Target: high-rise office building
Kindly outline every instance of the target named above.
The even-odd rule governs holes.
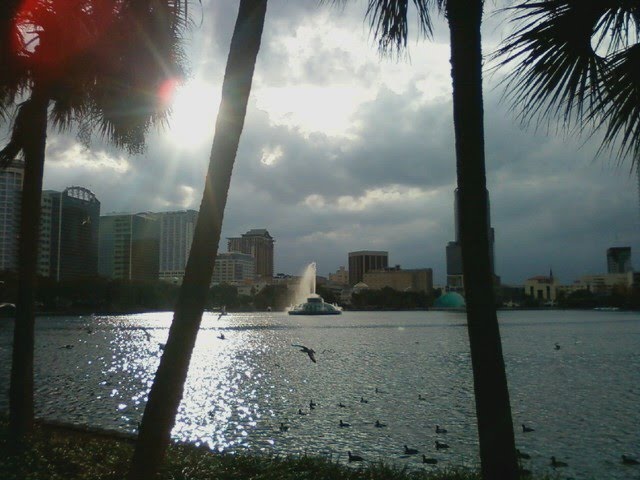
[[[163,280],[175,282],[181,282],[184,276],[186,265],[189,255],[196,225],[198,217],[198,212],[194,210],[183,210],[155,213],[154,215],[158,220],[159,224],[160,238],[159,269],[159,278]]]
[[[348,261],[349,283],[352,286],[363,281],[364,274],[370,271],[377,270],[382,270],[388,267],[388,251],[356,251],[348,253]]]
[[[631,260],[631,247],[612,247],[607,249],[607,272],[610,274],[625,273],[633,271]]]
[[[41,210],[38,249],[38,275],[44,277],[51,277],[51,251],[52,221],[52,206],[55,196],[59,193],[51,190],[44,190],[41,196]]]
[[[463,290],[463,285],[462,254],[460,234],[459,191],[456,187],[454,194],[454,215],[455,241],[447,243],[446,252],[447,278],[447,286],[449,290]],[[495,231],[491,226],[490,205],[489,194],[487,190],[487,225],[489,236],[489,255],[491,272],[495,277]]]
[[[228,238],[228,252],[239,252],[252,255],[255,259],[256,265],[256,273],[258,277],[269,280],[273,277],[274,269],[274,245],[275,241],[266,229],[252,229],[240,237]]]
[[[130,280],[143,280],[150,281],[158,279],[160,234],[158,221],[153,214],[143,213],[136,214],[113,214],[100,217],[100,246],[99,269],[100,275],[110,278]]]
[[[24,163],[21,161],[14,161],[11,165],[0,171],[0,271],[10,270],[13,271],[17,270],[18,262],[18,245],[20,218],[22,185],[24,174]]]
[[[240,283],[246,280],[254,280],[255,276],[255,258],[251,255],[238,252],[224,252],[218,254],[215,261],[215,265],[213,273],[212,283],[217,284],[225,283],[232,284]]]
[[[84,187],[72,186],[62,192],[48,191],[42,193],[45,198],[42,203],[40,230],[42,237],[40,242],[39,273],[49,276],[59,281],[94,276],[98,274],[98,236],[100,212],[100,203],[92,192]],[[48,253],[48,262],[43,257]]]
[[[379,270],[375,270],[365,273],[363,277],[363,281],[369,288],[379,290],[387,287],[399,291],[405,292],[409,291],[431,293],[433,289],[433,274],[431,268],[402,270],[399,266]]]

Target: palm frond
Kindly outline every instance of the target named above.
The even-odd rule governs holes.
[[[116,33],[116,42],[112,37],[104,39],[102,47],[102,63],[107,66],[96,78],[92,107],[94,114],[90,116],[88,121],[96,126],[98,133],[116,145],[127,148],[131,152],[138,152],[144,148],[144,135],[152,125],[162,125],[166,118],[168,106],[160,94],[164,84],[178,81],[186,75],[185,58],[181,45],[184,28],[188,26],[187,3],[183,0],[147,0],[143,2],[130,1],[125,4],[119,20],[113,27]]]
[[[100,136],[133,153],[140,152],[144,147],[145,134],[151,126],[165,124],[169,105],[159,92],[166,82],[174,82],[185,76],[186,62],[182,46],[184,31],[191,25],[188,9],[189,0],[119,0],[115,2],[97,2],[93,0],[34,0],[18,19],[23,33],[27,29],[38,38],[38,47],[27,52],[22,60],[26,67],[22,75],[29,86],[35,81],[45,84],[51,100],[50,119],[57,129],[69,129],[72,124],[77,124],[84,141],[92,129]],[[4,89],[0,81],[0,105],[11,105],[14,89]]]
[[[366,16],[370,23],[374,36],[378,41],[379,50],[384,54],[400,52],[406,48],[409,28],[409,0],[369,0]],[[417,12],[419,33],[429,38],[432,34],[432,26],[431,17],[432,9],[442,10],[444,0],[411,0]]]
[[[406,48],[409,29],[409,4],[412,3],[416,9],[419,33],[427,38],[432,35],[432,27],[431,14],[433,9],[439,12],[443,11],[445,0],[397,0],[368,0],[368,5],[366,10],[365,19],[369,21],[370,28],[378,44],[379,49],[382,54],[400,53]],[[348,0],[320,0],[320,3],[330,3],[336,5],[344,5]]]
[[[635,148],[633,136],[638,134],[638,104],[636,74],[630,69],[635,59],[635,48],[626,48],[634,39],[629,39],[634,25],[636,33],[640,27],[640,6],[638,0],[524,0],[520,4],[504,9],[510,13],[515,12],[514,21],[517,26],[515,30],[503,43],[494,56],[498,61],[498,68],[511,68],[504,81],[505,96],[512,104],[523,122],[559,119],[565,129],[594,130],[605,129],[604,147],[612,147],[615,141],[620,141],[619,153],[625,155]],[[605,52],[599,55],[596,50]]]
[[[505,41],[497,53],[500,67],[512,66],[513,70],[507,77],[507,87],[508,95],[525,120],[535,118],[558,117],[567,124],[584,113],[590,111],[600,95],[600,79],[606,64],[595,53],[591,45],[592,32],[602,13],[602,9],[594,8],[590,0],[551,0],[547,1],[528,1],[511,8],[520,12],[514,20],[522,25]]]
[[[610,67],[607,73],[607,77],[602,80],[606,88],[598,110],[602,112],[598,128],[605,131],[602,149],[617,150],[619,159],[630,157],[637,162],[640,158],[640,44],[637,44],[613,56],[610,62]]]
[[[0,120],[6,121],[9,117],[9,112],[14,105],[16,97],[24,86],[25,79],[21,74],[22,70],[21,59],[24,53],[24,45],[22,41],[22,37],[18,34],[15,28],[15,19],[21,3],[20,0],[3,0],[0,4]]]
[[[20,154],[29,140],[27,134],[30,115],[31,99],[23,102],[19,105],[11,126],[11,134],[9,142],[0,150],[0,170],[7,168]]]

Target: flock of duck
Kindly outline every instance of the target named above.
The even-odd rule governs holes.
[[[354,454],[349,450],[347,453],[349,462],[362,462],[365,460],[362,456]],[[307,415],[319,405],[311,399],[309,405],[309,412],[305,412],[302,408],[298,408],[298,415]],[[422,453],[422,463],[433,465],[438,464],[438,459],[432,457],[428,457]],[[404,455],[416,455],[420,453],[417,449],[411,448],[405,444],[403,450]],[[438,450],[448,449],[450,445],[440,440],[435,440],[435,448]],[[439,425],[435,425],[435,434],[444,434],[448,433],[447,429],[443,428]],[[289,431],[290,426],[281,421],[279,428],[280,433]],[[340,419],[338,425],[339,428],[351,428],[351,424]],[[374,424],[374,428],[384,428],[388,425],[379,421],[381,420],[376,420]],[[365,404],[369,401],[361,396],[359,403]],[[347,408],[344,403],[340,402],[336,405],[340,408]],[[306,350],[312,350],[305,347],[301,351],[313,356]],[[384,393],[376,388],[376,393]],[[420,394],[420,400],[426,400]],[[315,362],[315,358],[311,359]]]
[[[317,363],[314,349],[298,344],[292,344],[292,346],[300,348],[300,351],[306,354],[313,363]],[[569,466],[566,462],[559,460],[554,456],[550,456],[550,466],[554,468],[560,468]],[[623,454],[621,457],[621,462],[626,465],[640,465],[640,462],[634,458]],[[362,462],[365,460],[362,456],[353,454],[350,450],[347,453],[349,462]],[[436,465],[439,459],[432,457],[428,457],[422,453],[422,463],[432,465]],[[449,448],[448,444],[436,438],[435,443],[436,450],[444,450]],[[420,453],[417,449],[404,445],[404,449],[403,453],[406,455],[416,455]],[[531,459],[530,455],[517,449],[517,453],[518,461]],[[435,425],[435,433],[440,435],[448,433],[447,429],[443,428],[439,425]],[[535,429],[522,423],[521,427],[523,433],[528,433],[535,432]],[[338,428],[350,428],[351,424],[339,419]],[[287,432],[290,427],[281,421],[279,428],[279,432]],[[384,428],[388,426],[377,419],[373,425],[377,428]],[[530,470],[524,468],[521,463],[520,468],[521,475],[531,475]],[[312,411],[317,407],[317,403],[310,399],[309,406],[309,410]],[[141,329],[149,341],[152,337],[146,328],[142,327]],[[418,401],[425,401],[428,399],[419,393]],[[67,349],[71,349],[74,345],[64,345],[58,348]],[[299,408],[298,415],[307,415],[308,413]],[[368,400],[361,396],[360,403],[367,404]],[[344,403],[340,402],[336,405],[341,408],[347,408]],[[225,340],[224,334],[221,332],[217,339]],[[379,390],[376,386],[375,393],[386,393]],[[560,347],[557,343],[555,347],[557,351]],[[161,350],[165,344],[159,344]],[[87,333],[92,333],[94,332],[88,330]]]
[[[518,449],[516,449],[520,472],[524,476],[530,475],[531,471],[523,467],[521,461],[531,459],[530,455]],[[292,346],[300,348],[300,351],[306,354],[313,363],[317,363],[315,356],[315,351],[311,348],[298,344],[292,344]],[[557,468],[568,467],[568,463],[557,459],[555,456],[550,456],[550,467]],[[626,465],[639,465],[640,462],[634,458],[623,454],[621,458],[622,463]],[[354,454],[349,450],[347,453],[349,462],[362,462],[366,460],[362,456]],[[422,463],[432,465],[437,465],[439,459],[432,457],[428,457],[422,453]],[[444,450],[449,448],[448,444],[436,438],[435,443],[436,450]],[[405,443],[404,450],[404,455],[416,455],[421,453],[417,449],[408,447]],[[435,429],[435,433],[439,435],[447,434],[448,430],[436,424]],[[521,424],[523,434],[535,432],[535,429],[525,424]],[[338,428],[350,428],[351,424],[339,419]],[[377,419],[373,425],[377,428],[383,428],[388,426]],[[282,433],[289,430],[290,427],[281,422],[279,429]],[[311,411],[315,409],[317,405],[312,399],[309,403],[309,410]],[[419,401],[425,401],[428,399],[419,393],[418,398]],[[298,412],[299,415],[308,415],[299,407]],[[340,408],[347,407],[344,403],[340,402],[336,405]],[[361,396],[360,403],[368,403],[368,400]],[[384,393],[376,387],[375,393]],[[559,345],[557,343],[554,348],[559,349]]]
[[[621,463],[627,465],[640,465],[640,462],[634,458],[623,454],[621,457]],[[566,462],[558,460],[555,456],[551,456],[550,459],[551,460],[550,465],[554,468],[558,468],[567,467],[568,465]],[[517,449],[517,455],[519,460],[526,459],[531,459],[530,455],[524,453]],[[534,432],[534,429],[522,423],[522,432],[527,433]],[[522,473],[530,473],[528,470],[521,468]]]

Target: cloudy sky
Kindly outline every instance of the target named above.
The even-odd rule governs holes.
[[[298,275],[310,261],[317,261],[319,273],[325,275],[346,264],[349,250],[388,250],[390,263],[407,268],[433,267],[435,283],[445,283],[445,245],[454,238],[453,201],[455,175],[448,32],[442,20],[437,21],[434,41],[418,40],[416,24],[411,25],[408,59],[380,58],[363,16],[367,3],[353,0],[344,10],[320,5],[314,0],[270,0],[245,126],[231,184],[220,250],[226,250],[225,237],[237,236],[252,228],[266,228],[276,240],[275,271]],[[552,272],[565,284],[584,274],[606,272],[606,248],[627,245],[640,256],[638,187],[630,163],[619,165],[607,156],[595,158],[597,143],[544,130],[522,129],[508,104],[501,102],[500,73],[485,73],[485,108],[487,171],[496,241],[496,270],[506,284],[522,284],[527,277]],[[238,2],[205,0],[194,4],[195,23],[187,42],[192,78],[177,95],[170,130],[150,135],[146,154],[132,157],[95,141],[90,151],[80,146],[73,135],[49,134],[44,188],[60,190],[73,184],[89,187],[101,201],[102,212],[165,211],[199,207],[213,133],[225,63]],[[488,2],[488,18],[483,32],[485,54],[490,54],[508,30],[499,16],[492,16],[493,2]]]

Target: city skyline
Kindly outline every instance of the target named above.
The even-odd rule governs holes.
[[[177,280],[183,276],[198,212],[194,210],[167,211],[163,212],[111,213],[100,215],[100,201],[91,191],[81,186],[69,186],[63,192],[43,191],[39,249],[39,275],[60,280],[61,276],[92,275],[98,274],[110,278]],[[273,268],[276,239],[270,235],[267,228],[252,228],[238,237],[227,237],[227,251],[219,250],[215,268],[222,268],[224,272],[215,272],[211,281],[240,277],[245,279],[250,269],[255,280],[297,274],[293,272],[275,272]],[[351,285],[361,281],[364,272],[434,270],[427,266],[402,269],[399,263],[389,269],[389,251],[359,251],[347,252],[347,271],[342,264],[333,272],[318,274],[327,278],[343,273],[348,276]],[[606,272],[595,272],[563,281],[564,285],[574,290],[594,278],[604,277],[619,274],[633,272],[631,246],[617,246],[606,248]],[[13,170],[0,176],[3,181],[0,196],[6,199],[1,209],[5,218],[0,228],[0,238],[15,238],[13,221],[17,222],[19,202],[15,194],[15,178],[21,178],[23,165],[19,162],[14,164]],[[457,206],[454,201],[455,240],[446,245],[447,283],[433,285],[455,291],[463,291],[460,253],[450,252],[459,240]],[[535,273],[509,285],[516,286],[538,279],[557,279],[549,269],[549,277]],[[254,259],[242,267],[243,274],[236,270],[234,255],[244,255]],[[3,259],[13,265],[10,258],[17,257],[17,249],[12,255],[4,245]],[[76,267],[61,269],[60,260]],[[453,276],[459,276],[460,280],[452,279],[451,267],[457,268]],[[95,233],[88,236],[88,228]],[[493,239],[493,228],[489,228]]]
[[[417,25],[410,24],[409,60],[380,59],[363,18],[366,2],[354,2],[341,10],[274,0],[269,5],[263,42],[223,226],[222,239],[258,227],[266,227],[278,241],[274,270],[299,274],[313,260],[324,276],[347,264],[347,251],[388,250],[389,263],[407,268],[433,267],[435,284],[446,283],[446,244],[454,238],[455,162],[453,152],[449,67],[448,32],[440,18],[435,23],[435,42],[416,41]],[[598,142],[556,134],[555,127],[523,130],[508,105],[500,102],[499,73],[485,72],[487,176],[495,232],[495,270],[505,283],[515,284],[551,269],[565,283],[586,274],[606,271],[605,249],[614,246],[640,247],[637,178],[628,162],[620,166],[608,156],[594,160]],[[69,185],[85,185],[102,201],[103,211],[136,212],[199,209],[223,73],[236,3],[203,1],[201,25],[194,27],[187,46],[194,79],[177,95],[171,130],[150,137],[145,155],[131,157],[97,141],[86,151],[72,132],[62,135],[50,130],[43,188],[61,191]],[[507,31],[488,4],[483,44],[488,55]]]

